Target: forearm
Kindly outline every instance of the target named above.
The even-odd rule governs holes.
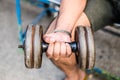
[[[85,7],[86,3],[87,0],[61,0],[60,12],[59,13],[56,25],[56,29],[63,29],[68,31],[71,32],[76,22],[80,16],[83,11]]]
[[[84,72],[81,70],[79,69],[75,69],[77,70],[72,70],[72,71],[66,74],[66,79],[64,80],[84,80],[86,76],[85,72]]]

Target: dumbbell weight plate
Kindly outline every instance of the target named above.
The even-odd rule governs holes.
[[[41,45],[43,44],[41,44],[42,42],[43,30],[42,26],[37,25],[33,27],[35,28],[34,40],[34,68],[40,68],[41,67],[42,59],[42,49]]]
[[[95,63],[95,48],[94,41],[93,32],[91,28],[92,27],[86,27],[85,29],[86,33],[87,47],[87,56],[88,54],[87,61],[87,69],[92,69],[94,67]]]
[[[80,26],[76,28],[75,33],[75,40],[77,43],[77,48],[76,59],[77,63],[80,68],[81,69],[85,70],[86,69],[87,55],[87,47],[86,40],[84,27]]]
[[[29,25],[27,28],[26,36],[24,46],[25,57],[24,55],[25,61],[25,66],[28,68],[33,68],[34,66],[34,59],[33,56],[34,58],[33,54],[34,56],[33,51],[33,44],[32,46],[33,42],[34,32],[34,27],[33,29],[32,25]]]
[[[41,67],[42,59],[42,52],[46,51],[47,48],[43,49],[45,48],[42,49],[42,47],[46,46],[44,43],[44,46],[42,42],[43,31],[42,26],[38,26],[37,24],[37,26],[29,25],[26,33],[26,37],[24,46],[25,56],[25,64],[27,68],[39,68]],[[77,27],[75,31],[75,40],[77,43],[77,52],[76,56],[77,62],[80,68],[86,70],[84,69],[89,69],[93,68],[95,61],[95,56],[94,43],[93,36],[92,32],[90,28],[82,27]]]

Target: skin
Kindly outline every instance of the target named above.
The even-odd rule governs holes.
[[[66,76],[65,80],[84,80],[85,76],[85,72],[79,69],[76,62],[76,58],[74,53],[72,53],[70,45],[67,43],[65,42],[69,42],[74,41],[74,31],[76,26],[81,25],[85,26],[90,27],[90,23],[87,17],[83,11],[86,5],[86,0],[68,0],[70,1],[66,0],[62,0],[61,3],[59,15],[56,17],[49,27],[46,33],[43,37],[44,41],[50,44],[49,45],[49,46],[46,53],[47,57],[51,59],[52,62],[66,74]],[[72,35],[72,37],[71,38],[68,34],[60,32],[54,33],[52,32],[55,30],[64,30],[69,31]],[[73,5],[75,6],[71,6],[71,4]]]

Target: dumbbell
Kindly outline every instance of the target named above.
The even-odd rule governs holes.
[[[94,67],[95,61],[95,52],[94,39],[93,32],[91,28],[92,27],[88,27],[78,26],[77,28],[76,26],[75,33],[75,41],[70,43],[69,43],[71,47],[73,53],[74,52],[76,56],[77,65],[79,66],[79,68],[84,70],[88,69],[92,69]],[[25,66],[28,68],[40,68],[42,63],[42,54],[47,51],[48,46],[49,44],[45,42],[44,41],[42,37],[43,37],[43,27],[38,25],[33,25],[31,24],[27,26],[26,35],[25,39],[24,44],[19,46],[21,48],[23,48],[25,55],[24,53],[25,57],[24,55]]]

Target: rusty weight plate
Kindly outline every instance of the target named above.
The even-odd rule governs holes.
[[[95,64],[95,55],[96,57],[95,48],[94,39],[93,32],[91,27],[86,27],[85,29],[86,33],[87,47],[87,56],[88,54],[87,61],[87,67],[85,68],[89,69],[93,69],[93,68]]]
[[[85,70],[86,68],[87,63],[86,65],[87,59],[87,47],[86,40],[84,27],[80,26],[76,28],[75,33],[75,40],[77,43],[77,54],[76,55],[77,63],[80,68],[81,69]]]
[[[33,47],[33,43],[34,31],[34,27],[33,29],[32,25],[29,25],[27,28],[26,36],[24,46],[25,57],[24,55],[25,62],[25,66],[28,68],[33,68],[34,66],[34,58],[33,54],[34,56],[33,51],[34,53]]]
[[[33,27],[35,28],[34,41],[33,40],[34,44],[34,68],[40,68],[41,67],[42,59],[42,42],[43,30],[42,26],[36,25]]]
[[[27,68],[40,68],[41,67],[42,59],[42,49],[41,45],[42,47],[42,42],[43,30],[42,26],[36,25],[34,25],[30,24],[29,26],[28,24],[26,35],[24,46],[25,48],[24,47],[25,55],[25,64]]]

